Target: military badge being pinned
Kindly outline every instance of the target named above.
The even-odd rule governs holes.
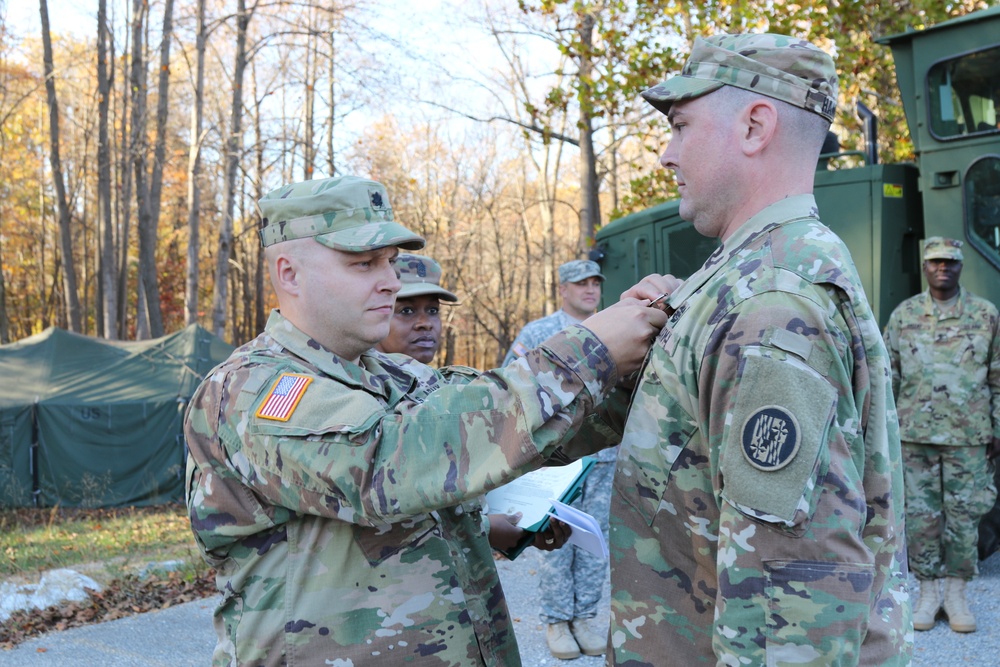
[[[290,373],[284,373],[276,380],[269,393],[256,412],[256,416],[266,419],[281,421],[288,421],[312,380],[309,376]]]

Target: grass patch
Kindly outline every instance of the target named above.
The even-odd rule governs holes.
[[[71,568],[83,564],[101,563],[114,576],[137,564],[151,561],[184,560],[196,568],[208,568],[197,554],[185,507],[177,504],[144,508],[82,509],[77,508],[21,509],[0,509],[0,578],[20,577],[55,568]]]
[[[94,579],[103,587],[100,592],[88,591],[88,598],[81,602],[60,602],[43,609],[16,610],[0,626],[0,649],[8,649],[27,639],[49,631],[106,621],[215,595],[214,572],[203,560],[196,549],[185,507],[177,504],[156,507],[103,509],[64,508],[38,509],[0,509],[0,580],[37,583],[39,572],[59,568],[74,569]],[[165,561],[182,561],[181,566],[167,573],[153,567],[143,574],[143,565]]]

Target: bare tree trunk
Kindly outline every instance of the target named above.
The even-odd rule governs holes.
[[[106,0],[99,0],[98,13],[97,69],[98,85],[98,176],[97,209],[100,245],[99,285],[101,292],[100,304],[102,317],[98,334],[112,340],[118,339],[117,315],[118,311],[117,300],[114,230],[112,211],[111,178],[111,154],[109,139],[110,78],[108,74],[108,61],[107,46],[109,31]]]
[[[188,166],[188,225],[189,237],[187,255],[187,273],[185,299],[185,323],[189,325],[198,322],[199,264],[200,238],[200,205],[201,147],[203,139],[202,128],[203,119],[206,36],[205,19],[205,0],[197,0],[195,90],[191,118],[191,141]]]
[[[133,0],[132,33],[132,73],[131,80],[133,100],[132,107],[132,129],[131,154],[134,171],[139,247],[138,271],[139,275],[138,287],[143,292],[138,313],[137,338],[158,337],[164,335],[159,295],[155,253],[157,240],[146,170],[147,143],[145,130],[147,113],[146,76],[144,49],[144,27],[148,6],[144,0]]]
[[[118,295],[117,293],[119,327],[123,338],[127,337],[128,325],[128,312],[129,242],[131,231],[131,215],[132,183],[129,153],[130,138],[131,133],[129,128],[130,110],[129,103],[132,96],[127,92],[131,89],[129,75],[130,69],[123,65],[122,70],[121,121],[120,153],[118,161],[120,177],[118,207],[121,216],[120,225],[120,233],[118,241],[119,257]],[[145,318],[137,318],[144,322]]]
[[[331,177],[336,175],[335,163],[334,136],[336,100],[335,93],[336,58],[335,39],[335,19],[331,19],[329,39],[330,53],[328,64],[329,94],[327,128],[326,136],[327,140],[327,154],[328,165],[327,172]]]
[[[592,14],[585,13],[581,16],[578,27],[582,45],[579,67],[580,95],[580,144],[581,174],[580,238],[578,248],[580,255],[585,254],[592,244],[600,221],[600,204],[598,196],[598,184],[592,122],[593,114],[593,102],[591,92],[591,81],[593,74],[593,65],[591,61],[593,34],[596,20]]]
[[[212,330],[219,337],[224,337],[229,275],[229,263],[233,245],[233,224],[237,170],[240,157],[243,113],[242,89],[247,60],[246,46],[248,25],[257,6],[257,1],[248,9],[245,0],[238,0],[237,21],[237,46],[232,88],[233,92],[230,125],[225,147],[225,172],[223,217],[220,227],[217,259],[213,297]]]
[[[266,299],[264,280],[265,271],[263,250],[255,235],[253,246],[254,265],[253,269],[254,279],[253,329],[252,337],[263,331],[266,321],[265,303]],[[258,201],[263,197],[264,151],[264,144],[261,105],[261,99],[257,91],[256,68],[253,72],[254,89],[254,112],[253,123],[254,127],[255,173],[253,192],[254,201]]]
[[[309,15],[308,33],[306,39],[306,55],[304,80],[305,88],[304,118],[303,173],[304,180],[314,179],[316,150],[314,136],[314,122],[315,90],[318,77],[318,64],[317,43],[315,20],[315,10],[311,9]]]
[[[2,234],[0,234],[0,344],[6,344],[10,342],[10,333],[9,318],[6,303],[6,283],[3,274],[3,265],[2,256],[3,258]]]
[[[164,15],[162,27],[162,39],[160,47],[160,63],[158,79],[157,122],[157,132],[154,147],[154,158],[152,168],[150,188],[150,208],[154,238],[158,229],[161,200],[163,167],[166,155],[166,144],[169,103],[170,53],[172,39],[172,19],[174,0],[164,0]]]
[[[73,246],[71,232],[71,217],[61,165],[59,137],[59,115],[55,84],[53,58],[47,0],[39,0],[40,15],[42,30],[44,69],[50,127],[50,161],[56,194],[56,199],[59,215],[60,245],[62,256],[62,267],[65,311],[70,331],[82,333],[82,321],[73,254]]]
[[[7,306],[5,275],[3,269],[3,233],[2,224],[7,218],[6,201],[0,200],[0,344],[6,344],[10,342],[10,321]],[[0,123],[0,154],[6,155],[6,133],[2,130],[6,120],[6,115]],[[0,101],[6,102],[7,93],[5,82],[0,81]],[[6,57],[0,60],[0,68],[7,69]],[[0,22],[0,33],[4,32],[4,25]]]
[[[619,205],[619,175],[618,150],[619,148],[616,129],[613,126],[610,131],[610,140],[609,144],[610,150],[610,160],[611,162],[609,174],[609,182],[611,193],[611,206],[613,211],[618,209]]]
[[[150,333],[148,318],[141,315],[148,312],[148,308],[146,292],[144,284],[144,279],[141,268],[137,276],[137,312],[139,315],[137,319],[136,330],[136,340],[152,338]]]

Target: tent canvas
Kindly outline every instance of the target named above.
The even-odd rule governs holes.
[[[234,349],[202,327],[192,325],[174,334],[146,341],[112,341],[75,334],[55,328],[0,348],[0,453],[0,506],[79,506],[100,507],[153,505],[183,499],[184,452],[182,421],[187,402],[205,375]]]

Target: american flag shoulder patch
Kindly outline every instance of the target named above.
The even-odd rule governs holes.
[[[313,379],[309,376],[291,373],[284,373],[276,380],[268,394],[255,413],[257,417],[280,421],[288,421]]]
[[[513,347],[513,352],[515,357],[519,358],[524,356],[529,350],[521,342],[517,342]]]

